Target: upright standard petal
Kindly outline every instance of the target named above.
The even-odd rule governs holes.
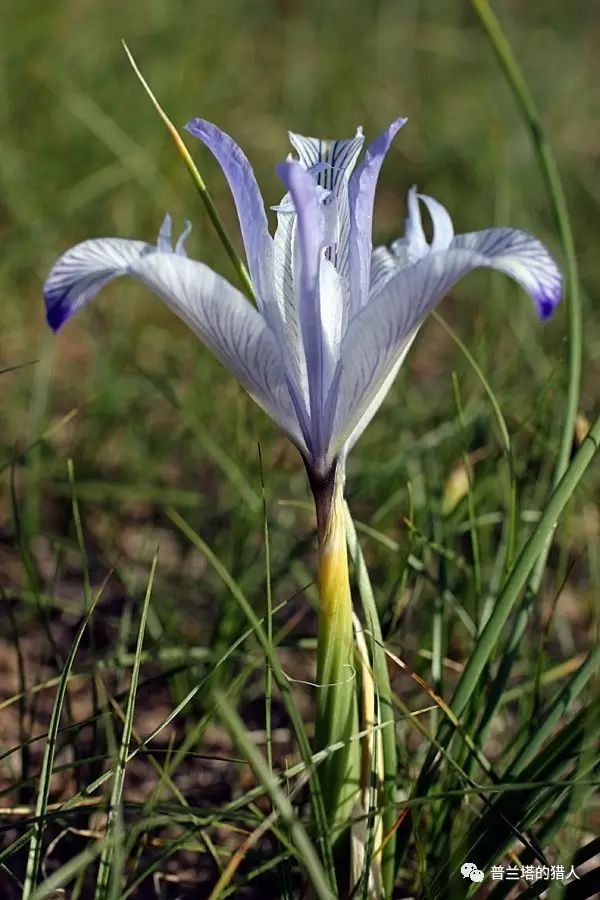
[[[528,235],[508,229],[494,229],[489,232],[460,236],[453,240],[449,250],[442,252],[430,252],[414,264],[405,266],[389,279],[370,302],[352,321],[342,341],[339,392],[330,452],[335,455],[348,441],[353,442],[353,431],[364,428],[363,417],[371,418],[382,401],[392,382],[390,375],[398,366],[427,314],[458,280],[474,269],[480,267],[494,268],[512,276],[530,293],[543,318],[557,305],[561,292],[561,278],[555,263],[540,242]]]
[[[392,249],[399,257],[405,249],[409,262],[414,262],[431,252],[438,252],[448,249],[454,236],[454,231],[451,218],[444,206],[433,198],[417,192],[417,188],[413,186],[409,191],[407,205],[408,212],[405,224],[405,234],[404,239],[394,242]],[[433,237],[431,245],[427,242],[422,222],[419,201],[423,202],[427,208],[433,225]]]
[[[317,186],[311,175],[297,161],[291,160],[276,168],[291,196],[296,214],[297,248],[297,269],[294,273],[294,286],[307,371],[312,439],[311,453],[317,459],[323,451],[324,438],[322,416],[324,405],[324,347],[320,300],[319,279],[323,245],[323,228],[322,215],[317,196]]]
[[[377,247],[372,250],[368,298],[368,303],[379,293],[384,286],[401,268],[414,263],[428,255],[435,246],[436,250],[447,249],[453,235],[452,223],[449,215],[442,205],[427,196],[418,194],[414,185],[408,194],[404,236],[396,240],[389,247]],[[419,204],[419,199],[423,200],[428,207],[433,222],[434,234],[432,245],[428,244],[422,222]]]
[[[180,253],[159,251],[146,243],[107,238],[87,241],[67,251],[50,272],[44,289],[49,322],[56,330],[68,318],[80,309],[110,280],[120,275],[130,275],[138,279],[161,297],[180,318],[186,322],[212,352],[234,375],[251,396],[279,425],[302,451],[307,450],[300,432],[287,387],[282,358],[276,338],[260,314],[239,291],[205,265],[189,259]],[[162,228],[160,245],[166,248],[167,230]]]
[[[298,154],[299,161],[303,167],[308,170],[318,168],[317,181],[319,185],[337,194],[345,181],[349,178],[364,143],[364,137],[361,129],[357,129],[356,137],[349,139],[323,139],[303,136],[289,131],[290,142]]]
[[[265,282],[265,275],[269,267],[264,265],[266,256],[270,255],[272,251],[267,219],[264,203],[250,163],[241,149],[231,137],[213,124],[200,118],[196,118],[187,123],[185,128],[209,148],[219,163],[230,187],[238,215],[252,281],[256,291],[259,303],[269,304],[270,296],[270,285]]]
[[[407,120],[400,117],[392,123],[385,132],[375,139],[368,148],[363,162],[350,178],[349,185],[350,226],[349,241],[351,304],[349,319],[367,302],[369,291],[370,269],[372,246],[372,226],[375,192],[380,169],[394,137]]]
[[[281,324],[280,329],[285,361],[289,374],[297,408],[302,411],[300,416],[304,424],[304,431],[308,429],[309,410],[310,404],[307,368],[297,305],[295,277],[300,269],[297,260],[297,219],[293,203],[288,194],[289,202],[282,202],[276,209],[278,223],[273,242],[272,274],[275,299]]]
[[[349,252],[350,214],[348,192],[348,183],[364,142],[362,129],[358,128],[355,137],[350,139],[322,139],[311,137],[306,137],[290,132],[290,142],[298,154],[301,165],[315,175],[319,187],[332,193],[323,204],[333,212],[329,217],[330,228],[326,228],[325,255],[332,263],[342,279],[347,282],[349,275]],[[347,283],[344,291],[349,292]]]

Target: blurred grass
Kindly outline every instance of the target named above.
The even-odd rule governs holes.
[[[7,2],[3,16],[0,209],[3,365],[56,352],[49,402],[59,409],[97,394],[86,414],[88,451],[119,468],[143,456],[164,458],[170,444],[159,439],[167,412],[150,387],[141,387],[135,362],[160,374],[168,367],[193,394],[200,415],[215,411],[198,400],[215,383],[230,397],[238,391],[159,304],[136,286],[120,283],[110,288],[87,314],[54,342],[43,328],[39,291],[45,271],[60,251],[83,237],[106,233],[152,239],[167,208],[179,223],[187,215],[195,221],[190,250],[229,275],[231,270],[164,132],[128,66],[118,38],[126,37],[174,122],[183,124],[193,114],[213,119],[237,138],[253,162],[268,202],[277,202],[281,192],[272,168],[288,151],[284,129],[349,135],[360,122],[370,136],[401,112],[410,118],[384,168],[375,229],[381,241],[401,232],[406,190],[413,181],[448,205],[459,231],[501,222],[531,229],[557,251],[557,242],[530,146],[488,46],[466,5],[458,2],[392,4],[330,4],[330,28],[321,21],[317,7],[307,3],[224,3],[215,8],[150,2],[143,12],[108,1],[103,3],[22,4]],[[593,264],[598,203],[593,186],[597,161],[598,65],[591,52],[599,29],[590,9],[572,18],[557,4],[529,4],[525,10],[505,2],[505,13],[567,181],[586,295],[597,294],[599,274]],[[561,392],[562,311],[551,326],[541,330],[520,293],[498,276],[476,275],[458,289],[459,300],[446,302],[443,312],[461,325],[461,336],[477,354],[518,424],[539,400]],[[410,359],[388,404],[397,423],[418,437],[431,422],[446,420],[451,403],[450,368],[465,372],[465,363],[430,323]],[[223,179],[209,155],[191,146],[231,232],[237,235],[235,216]],[[27,427],[23,414],[35,371],[11,374],[10,439]],[[377,424],[364,438],[362,458],[383,459],[389,446]],[[586,360],[597,365],[600,341],[586,315]],[[589,412],[598,388],[597,372],[587,367],[583,398]],[[230,417],[224,443],[252,445],[234,432],[236,417]],[[244,408],[255,432],[269,433],[262,418]],[[118,415],[126,409],[132,415],[125,435]],[[554,418],[557,408],[547,399],[547,414]]]
[[[273,166],[288,153],[286,130],[333,136],[351,135],[360,123],[370,138],[400,114],[410,117],[384,165],[376,208],[375,235],[383,243],[402,232],[406,191],[413,182],[448,206],[458,232],[504,223],[531,230],[559,255],[558,240],[529,140],[491,50],[467,2],[330,0],[326,5],[292,0],[192,4],[161,0],[123,6],[115,0],[61,0],[57,3],[4,1],[0,15],[0,370],[1,388],[0,468],[21,450],[13,474],[21,524],[21,556],[15,548],[9,466],[0,481],[0,577],[23,643],[37,634],[41,609],[60,637],[83,611],[78,537],[72,525],[67,457],[74,457],[89,573],[95,591],[111,569],[106,609],[93,630],[98,658],[119,648],[123,610],[133,617],[158,542],[161,550],[146,635],[153,652],[209,646],[218,660],[244,632],[246,622],[202,556],[183,541],[164,511],[170,505],[181,511],[263,615],[265,600],[259,440],[268,496],[273,604],[292,599],[274,618],[289,648],[315,633],[306,597],[294,597],[311,578],[312,516],[294,502],[307,500],[305,474],[294,451],[180,323],[138,285],[118,281],[55,339],[44,325],[40,285],[56,255],[78,240],[104,234],[153,240],[165,210],[194,222],[189,251],[233,279],[231,268],[172,145],[129,67],[119,40],[124,37],[172,120],[181,125],[195,115],[213,120],[237,139],[253,163],[268,205],[282,196]],[[386,637],[429,678],[434,598],[444,599],[442,646],[436,646],[436,686],[445,696],[457,677],[446,660],[461,662],[503,579],[502,530],[507,502],[502,440],[492,407],[473,368],[439,323],[428,321],[382,409],[353,453],[347,482],[352,513],[384,536],[362,538]],[[584,357],[581,414],[593,420],[600,389],[599,271],[596,262],[600,231],[598,169],[600,151],[599,22],[592,3],[573,8],[555,0],[499,0],[494,6],[520,59],[556,154],[567,191],[583,283]],[[484,371],[509,427],[519,501],[518,546],[522,545],[548,496],[558,444],[565,391],[564,308],[542,328],[524,295],[500,276],[478,273],[459,286],[440,308]],[[546,699],[544,671],[588,649],[595,637],[594,606],[600,587],[596,464],[560,522],[542,590],[516,664],[523,692],[515,716],[523,726]],[[237,221],[223,177],[209,154],[190,139],[188,145],[239,248]],[[466,453],[475,455],[472,495],[441,519],[444,485]],[[147,679],[169,670],[169,697],[177,704],[195,686],[202,661],[149,668]],[[37,635],[29,665],[49,678],[60,666]],[[228,659],[215,681],[227,686],[249,663],[244,654]],[[483,598],[473,587],[472,526],[476,522]],[[236,684],[233,694],[253,710],[261,688]],[[406,680],[395,685],[411,708],[427,702]],[[118,689],[125,689],[123,653],[113,663]],[[137,707],[152,706],[142,677]],[[192,728],[205,702],[196,697],[188,725]],[[462,409],[457,416],[451,373],[455,372]],[[21,571],[25,557],[34,560],[36,578]],[[4,750],[13,744],[8,724],[0,735]],[[411,730],[401,725],[400,736],[410,748]],[[273,707],[273,730],[281,724],[281,711]],[[90,763],[83,785],[100,772]]]

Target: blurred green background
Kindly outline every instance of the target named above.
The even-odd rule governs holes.
[[[301,592],[314,576],[314,524],[304,470],[294,449],[162,303],[135,283],[117,281],[56,337],[45,326],[41,284],[50,266],[67,247],[88,237],[108,235],[153,240],[165,212],[194,221],[188,251],[230,278],[234,275],[177,154],[125,58],[123,37],[176,125],[201,115],[231,133],[249,156],[269,206],[283,193],[273,168],[289,151],[285,129],[326,137],[351,136],[360,123],[370,139],[400,115],[409,116],[382,169],[375,216],[375,241],[390,241],[402,233],[407,189],[414,183],[448,207],[458,233],[502,224],[531,230],[563,261],[549,203],[527,132],[484,34],[463,0],[313,0],[187,0],[2,0],[0,8],[0,370],[31,363],[0,375],[0,596],[13,630],[0,637],[0,675],[7,695],[61,671],[84,601],[86,578],[95,590],[107,579],[101,604],[76,662],[82,669],[102,663],[115,692],[128,682],[121,655],[132,646],[148,571],[157,543],[161,552],[146,638],[151,661],[143,668],[152,690],[139,690],[136,726],[147,735],[247,627],[245,621],[205,558],[184,539],[167,511],[173,506],[207,542],[261,613],[265,607],[265,556],[258,443],[262,450],[269,520],[274,602],[287,604],[276,618],[283,667],[296,678],[313,681],[314,591]],[[490,403],[464,354],[436,320],[426,323],[382,409],[353,452],[348,471],[348,498],[361,532],[387,641],[446,698],[502,580],[509,473]],[[584,361],[579,430],[593,417],[599,394],[600,73],[598,4],[557,0],[498,0],[493,5],[520,60],[558,159],[572,216],[583,289]],[[549,496],[562,420],[566,380],[565,306],[543,326],[526,296],[500,274],[474,273],[440,307],[485,372],[507,420],[513,444],[520,513],[519,547]],[[533,728],[548,683],[576,666],[595,637],[594,598],[600,594],[597,464],[560,521],[539,600],[533,608],[506,699],[491,737],[491,759],[506,748],[506,735]],[[107,753],[100,729],[80,729],[80,720],[97,711],[86,678],[72,689],[66,740],[81,763],[53,789],[52,798],[66,797],[93,780]],[[245,722],[262,727],[264,678],[261,658],[245,647],[214,675],[231,686],[239,673]],[[177,771],[188,801],[210,805],[230,796],[238,771],[186,758]],[[46,691],[0,711],[0,742],[13,748],[46,728],[52,693]],[[210,755],[233,751],[200,718],[208,699],[200,695],[155,743],[187,740]],[[4,802],[29,802],[42,747],[39,741],[0,771]],[[473,575],[473,539],[466,498],[446,499],[463,452],[472,453],[481,589]],[[222,174],[205,148],[185,138],[240,249],[235,211]],[[415,733],[403,717],[397,722],[403,784],[415,776]],[[450,660],[437,680],[430,667],[434,606],[443,620],[443,652]],[[412,711],[430,702],[413,682],[394,671],[395,690]],[[73,521],[67,460],[72,457],[86,548],[83,554]],[[147,798],[152,782],[142,760],[127,777],[134,797]],[[307,721],[311,718],[310,689],[295,687]],[[458,415],[451,374],[457,377],[463,416]],[[290,750],[285,735],[276,746],[276,761]],[[512,636],[507,628],[495,657],[500,659]],[[277,707],[273,726],[287,724]]]
[[[73,541],[66,459],[73,456],[93,572],[99,578],[109,565],[124,566],[124,581],[145,570],[157,538],[162,546],[161,576],[170,586],[164,618],[178,635],[183,621],[193,642],[200,628],[190,612],[211,595],[211,575],[179,544],[163,514],[166,503],[181,509],[239,577],[259,585],[263,574],[258,441],[262,444],[272,519],[276,590],[287,583],[312,540],[312,515],[278,501],[308,499],[305,476],[295,452],[192,336],[155,298],[134,283],[117,282],[56,338],[45,327],[41,291],[46,270],[64,249],[83,238],[105,235],[153,239],[166,210],[195,224],[188,251],[233,278],[230,267],[168,137],[131,70],[119,41],[124,38],[175,124],[198,115],[213,120],[237,139],[253,163],[268,205],[283,194],[273,168],[288,152],[286,129],[332,137],[351,135],[360,123],[371,138],[400,113],[410,118],[384,164],[377,201],[374,235],[382,243],[402,233],[407,188],[414,183],[449,207],[457,232],[501,224],[530,229],[560,257],[556,231],[529,138],[488,44],[467,3],[454,0],[387,2],[277,0],[204,2],[88,0],[4,0],[0,19],[0,294],[1,368],[38,360],[2,377],[2,460],[35,445],[17,460],[14,482],[23,528],[50,577],[55,548]],[[398,594],[400,559],[405,558],[410,481],[415,524],[427,538],[448,477],[465,448],[477,454],[476,499],[482,517],[482,569],[492,583],[505,497],[501,451],[489,405],[467,361],[438,323],[426,324],[382,410],[352,455],[348,493],[355,514],[400,542],[398,554],[374,541],[367,549],[382,606],[410,605],[406,643],[428,643],[426,608],[413,600],[434,590],[425,578],[411,586],[413,602]],[[590,416],[597,398],[600,334],[591,299],[598,294],[600,62],[598,5],[500,0],[494,5],[525,71],[558,158],[571,208],[583,283],[585,352],[582,413]],[[542,326],[526,296],[499,274],[473,274],[442,304],[442,312],[459,332],[491,380],[513,436],[525,524],[547,496],[561,421],[565,380],[565,309]],[[566,520],[559,572],[588,547],[595,524],[592,478],[581,495],[585,513]],[[237,222],[223,177],[208,152],[190,138],[189,144],[224,219],[238,240]],[[14,532],[6,471],[0,508],[10,584],[20,579],[10,546]],[[450,553],[469,553],[464,501],[444,525]],[[574,575],[588,611],[596,572],[582,564]],[[451,372],[458,373],[465,427],[457,422]],[[577,643],[567,629],[559,640]]]

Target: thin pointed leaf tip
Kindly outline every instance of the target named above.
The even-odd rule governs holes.
[[[481,266],[509,274],[530,296],[541,319],[550,318],[562,295],[562,279],[556,264],[541,242],[524,231],[498,227],[455,236],[451,217],[439,202],[410,188],[404,235],[387,247],[372,247],[372,224],[375,192],[381,166],[394,138],[407,120],[398,119],[368,146],[359,163],[365,140],[361,129],[350,139],[326,140],[289,133],[294,155],[277,168],[286,192],[276,206],[277,227],[271,236],[262,196],[247,157],[230,136],[203,119],[194,119],[185,127],[215,155],[228,182],[235,203],[257,306],[253,304],[235,287],[202,263],[188,259],[184,246],[190,224],[173,246],[170,217],[166,216],[155,244],[116,238],[90,239],[68,250],[52,268],[44,287],[48,324],[56,331],[115,277],[128,274],[148,286],[181,317],[294,442],[314,476],[323,478],[353,445],[379,407],[423,321],[439,301],[464,275]],[[421,215],[424,206],[434,227],[431,242],[426,238]]]

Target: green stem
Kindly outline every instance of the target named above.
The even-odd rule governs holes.
[[[359,746],[356,741],[350,742],[350,738],[358,732],[357,685],[353,644],[352,603],[349,580],[343,488],[343,473],[339,472],[333,478],[313,483],[317,520],[318,544],[319,598],[317,654],[317,685],[315,735],[315,751],[318,752],[338,742],[344,743],[345,747],[329,757],[320,768],[321,781],[327,817],[332,828],[334,840],[349,826],[359,784]]]

